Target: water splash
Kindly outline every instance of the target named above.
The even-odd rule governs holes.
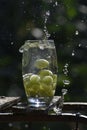
[[[58,6],[58,2],[57,1],[53,4],[53,8],[54,7]]]
[[[77,30],[76,29],[75,35],[79,35],[79,31]]]
[[[58,4],[57,0],[55,3],[56,7]]]
[[[45,12],[44,19],[44,31],[43,29],[44,33],[44,39],[48,39],[50,36],[50,35],[47,29],[47,25],[46,25],[49,17],[50,15],[50,10],[48,10]]]
[[[13,127],[13,124],[11,123],[8,124],[9,127]]]
[[[73,57],[75,55],[75,51],[73,49],[72,54]]]
[[[13,41],[9,44],[13,45],[15,43]]]
[[[64,66],[64,67],[63,71],[66,76],[68,75],[68,68],[69,64],[67,62]]]
[[[81,47],[81,44],[77,45],[80,47]]]
[[[33,36],[37,38],[41,38],[43,35],[43,31],[39,28],[33,28],[31,32]]]
[[[69,85],[70,83],[70,81],[68,80],[63,80],[64,85]]]
[[[68,76],[68,71],[69,73],[68,69],[69,65],[67,62],[64,66],[64,67],[63,71],[65,76],[66,76]],[[67,78],[67,77],[66,78],[66,79],[63,80],[63,86],[64,88],[67,84],[67,87],[70,83],[70,82]]]
[[[30,126],[27,124],[25,124],[25,128],[28,128]]]

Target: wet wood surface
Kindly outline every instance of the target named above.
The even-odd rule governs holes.
[[[87,123],[87,117],[85,113],[85,116],[83,113],[85,112],[86,114],[87,109],[87,103],[85,102],[64,102],[63,107],[63,109],[62,114],[58,115],[54,114],[53,113],[49,114],[45,111],[41,110],[43,111],[35,110],[37,111],[33,110],[35,111],[31,110],[31,112],[26,105],[27,104],[21,105],[22,101],[20,97],[6,97],[2,96],[4,97],[0,97],[0,122],[16,122],[20,121],[18,122],[26,121],[30,122],[43,121],[59,121],[63,122],[62,121],[66,122],[70,121],[68,122],[76,122],[77,118],[80,123]],[[55,101],[60,97],[56,96],[55,96]],[[79,115],[80,116],[77,116],[78,112],[80,112]]]
[[[42,113],[38,114],[24,113],[17,114],[11,113],[0,113],[0,122],[39,122],[37,121],[42,122],[42,121],[45,122],[49,122],[47,121],[52,122],[56,122],[54,121],[58,122],[56,121],[61,122],[76,122],[77,120],[76,114],[70,113],[63,113],[60,115],[54,115],[40,114]],[[78,122],[81,123],[87,124],[87,116],[83,115],[80,115],[78,119]]]
[[[7,109],[12,106],[18,103],[21,99],[20,97],[10,97],[0,96],[0,112],[3,110]]]
[[[70,111],[78,111],[76,112],[80,111],[87,112],[87,102],[64,102],[63,110]]]

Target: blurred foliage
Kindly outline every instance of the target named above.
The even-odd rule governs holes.
[[[56,92],[56,96],[61,94],[61,90],[62,88],[66,88],[68,89],[68,93],[65,98],[66,101],[87,101],[87,83],[86,79],[87,75],[87,24],[87,1],[85,0],[30,0],[10,0],[8,1],[4,0],[0,0],[0,86],[1,84],[0,91],[0,95],[11,96],[20,96],[25,97],[25,94],[23,86],[21,70],[21,60],[22,56],[19,52],[19,48],[24,44],[25,40],[30,39],[38,39],[32,34],[32,30],[37,28],[43,31],[44,30],[45,14],[48,11],[50,11],[50,14],[47,20],[46,26],[48,31],[50,35],[49,39],[53,39],[55,42],[57,52],[58,60],[58,84]],[[69,81],[69,84],[64,84],[64,81]],[[14,128],[15,130],[18,129],[22,129],[20,128]],[[67,130],[70,129],[67,126]]]

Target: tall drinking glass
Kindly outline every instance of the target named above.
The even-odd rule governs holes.
[[[56,49],[53,40],[27,40],[23,46],[18,50],[23,53],[22,62],[22,72],[23,80],[25,91],[27,97],[28,103],[30,108],[43,109],[49,106],[50,103],[55,93],[57,82],[57,62]]]

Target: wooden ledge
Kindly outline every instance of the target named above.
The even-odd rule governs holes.
[[[56,121],[60,122],[58,121],[63,122],[76,122],[77,120],[76,114],[68,113],[63,113],[60,115],[49,115],[41,114],[35,115],[37,114],[34,115],[33,113],[33,115],[28,113],[26,114],[27,113],[23,114],[24,113],[19,114],[7,113],[0,113],[0,122],[21,122],[19,121],[23,122],[27,122],[25,121],[32,122],[39,122],[37,121],[42,122],[40,121],[47,122],[47,121],[54,122],[54,121],[58,122]],[[83,115],[79,115],[78,122],[81,123],[87,123],[87,116]]]
[[[21,103],[21,98],[19,97],[7,97],[1,96],[0,99],[0,122],[18,122],[18,121],[22,122],[26,121],[31,122],[42,121],[46,122],[44,121],[59,121],[64,122],[62,121],[67,122],[76,122],[77,120],[77,113],[79,112],[83,113],[81,112],[86,112],[87,110],[87,102],[64,102],[63,107],[63,112],[65,112],[60,115],[52,114],[54,115],[50,114],[50,116],[48,113],[36,111],[37,112],[33,111],[26,111],[25,107],[21,107],[21,109],[20,109],[14,106],[17,106],[17,103]],[[87,123],[87,116],[85,115],[80,114],[78,118],[78,122],[83,123]],[[58,99],[58,96],[55,96],[54,98],[55,100]],[[70,111],[72,112],[74,113],[70,113]]]
[[[86,112],[87,110],[87,102],[64,102],[63,110],[65,111],[69,110],[67,111],[75,111],[80,112],[81,111]]]

